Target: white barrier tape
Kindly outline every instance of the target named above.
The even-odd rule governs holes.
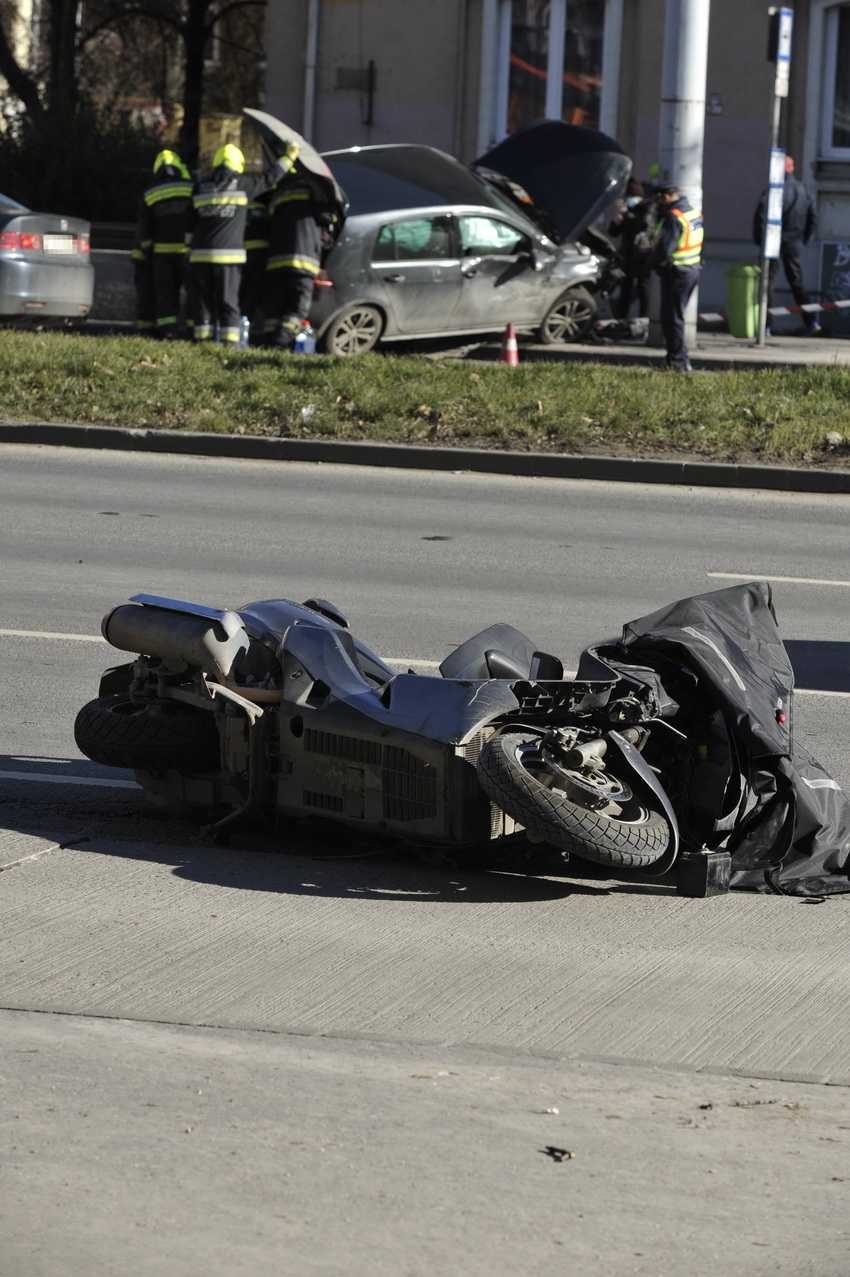
[[[767,315],[772,318],[778,316],[792,315],[802,313],[813,314],[850,307],[850,299],[831,302],[812,303],[791,307],[775,307],[768,310]],[[646,317],[637,317],[626,320],[618,320],[614,319],[597,321],[596,328],[602,328],[623,323],[627,323],[631,325],[646,325],[650,320]],[[726,312],[697,314],[697,322],[726,322],[729,316]]]

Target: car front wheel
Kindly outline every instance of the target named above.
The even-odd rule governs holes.
[[[331,355],[347,356],[365,353],[373,349],[380,338],[383,328],[383,319],[379,311],[374,307],[364,304],[350,307],[335,318],[323,334],[321,341],[322,348]]]
[[[597,306],[594,297],[585,288],[575,287],[562,294],[546,314],[538,332],[539,341],[544,344],[579,341],[591,332],[597,313]]]

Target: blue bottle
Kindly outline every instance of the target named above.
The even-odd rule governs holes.
[[[250,322],[247,316],[242,314],[239,325],[239,338],[238,345],[240,349],[245,349],[249,346],[250,326]]]

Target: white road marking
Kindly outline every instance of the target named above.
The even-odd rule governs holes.
[[[19,630],[15,629],[0,629],[0,637],[15,637],[41,639],[52,639],[72,641],[106,643],[101,635],[90,635]]]
[[[744,573],[706,572],[706,576],[717,579],[756,581],[763,580],[795,584],[829,586],[850,588],[850,580],[836,580],[812,578],[804,578],[780,576],[767,573]]]
[[[95,787],[120,788],[138,789],[140,787],[134,782],[101,778],[91,778],[75,776],[68,776],[43,773],[33,773],[14,771],[0,771],[0,780],[9,780]]]

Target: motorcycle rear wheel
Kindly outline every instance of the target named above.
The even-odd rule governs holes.
[[[76,745],[91,760],[107,766],[155,771],[181,767],[193,769],[217,765],[219,753],[218,734],[212,714],[176,704],[151,713],[148,707],[133,703],[126,694],[119,693],[98,698],[84,706],[77,715],[74,730]]]
[[[487,741],[476,764],[480,783],[492,802],[525,827],[528,833],[572,854],[604,865],[626,868],[643,868],[656,862],[668,847],[670,832],[665,816],[647,807],[611,775],[611,805],[617,807],[617,814],[609,814],[571,798],[564,789],[549,786],[539,777],[548,775],[541,758],[539,737],[526,734],[507,733]],[[594,802],[604,800],[606,793],[596,789]],[[623,802],[624,791],[630,796]]]

